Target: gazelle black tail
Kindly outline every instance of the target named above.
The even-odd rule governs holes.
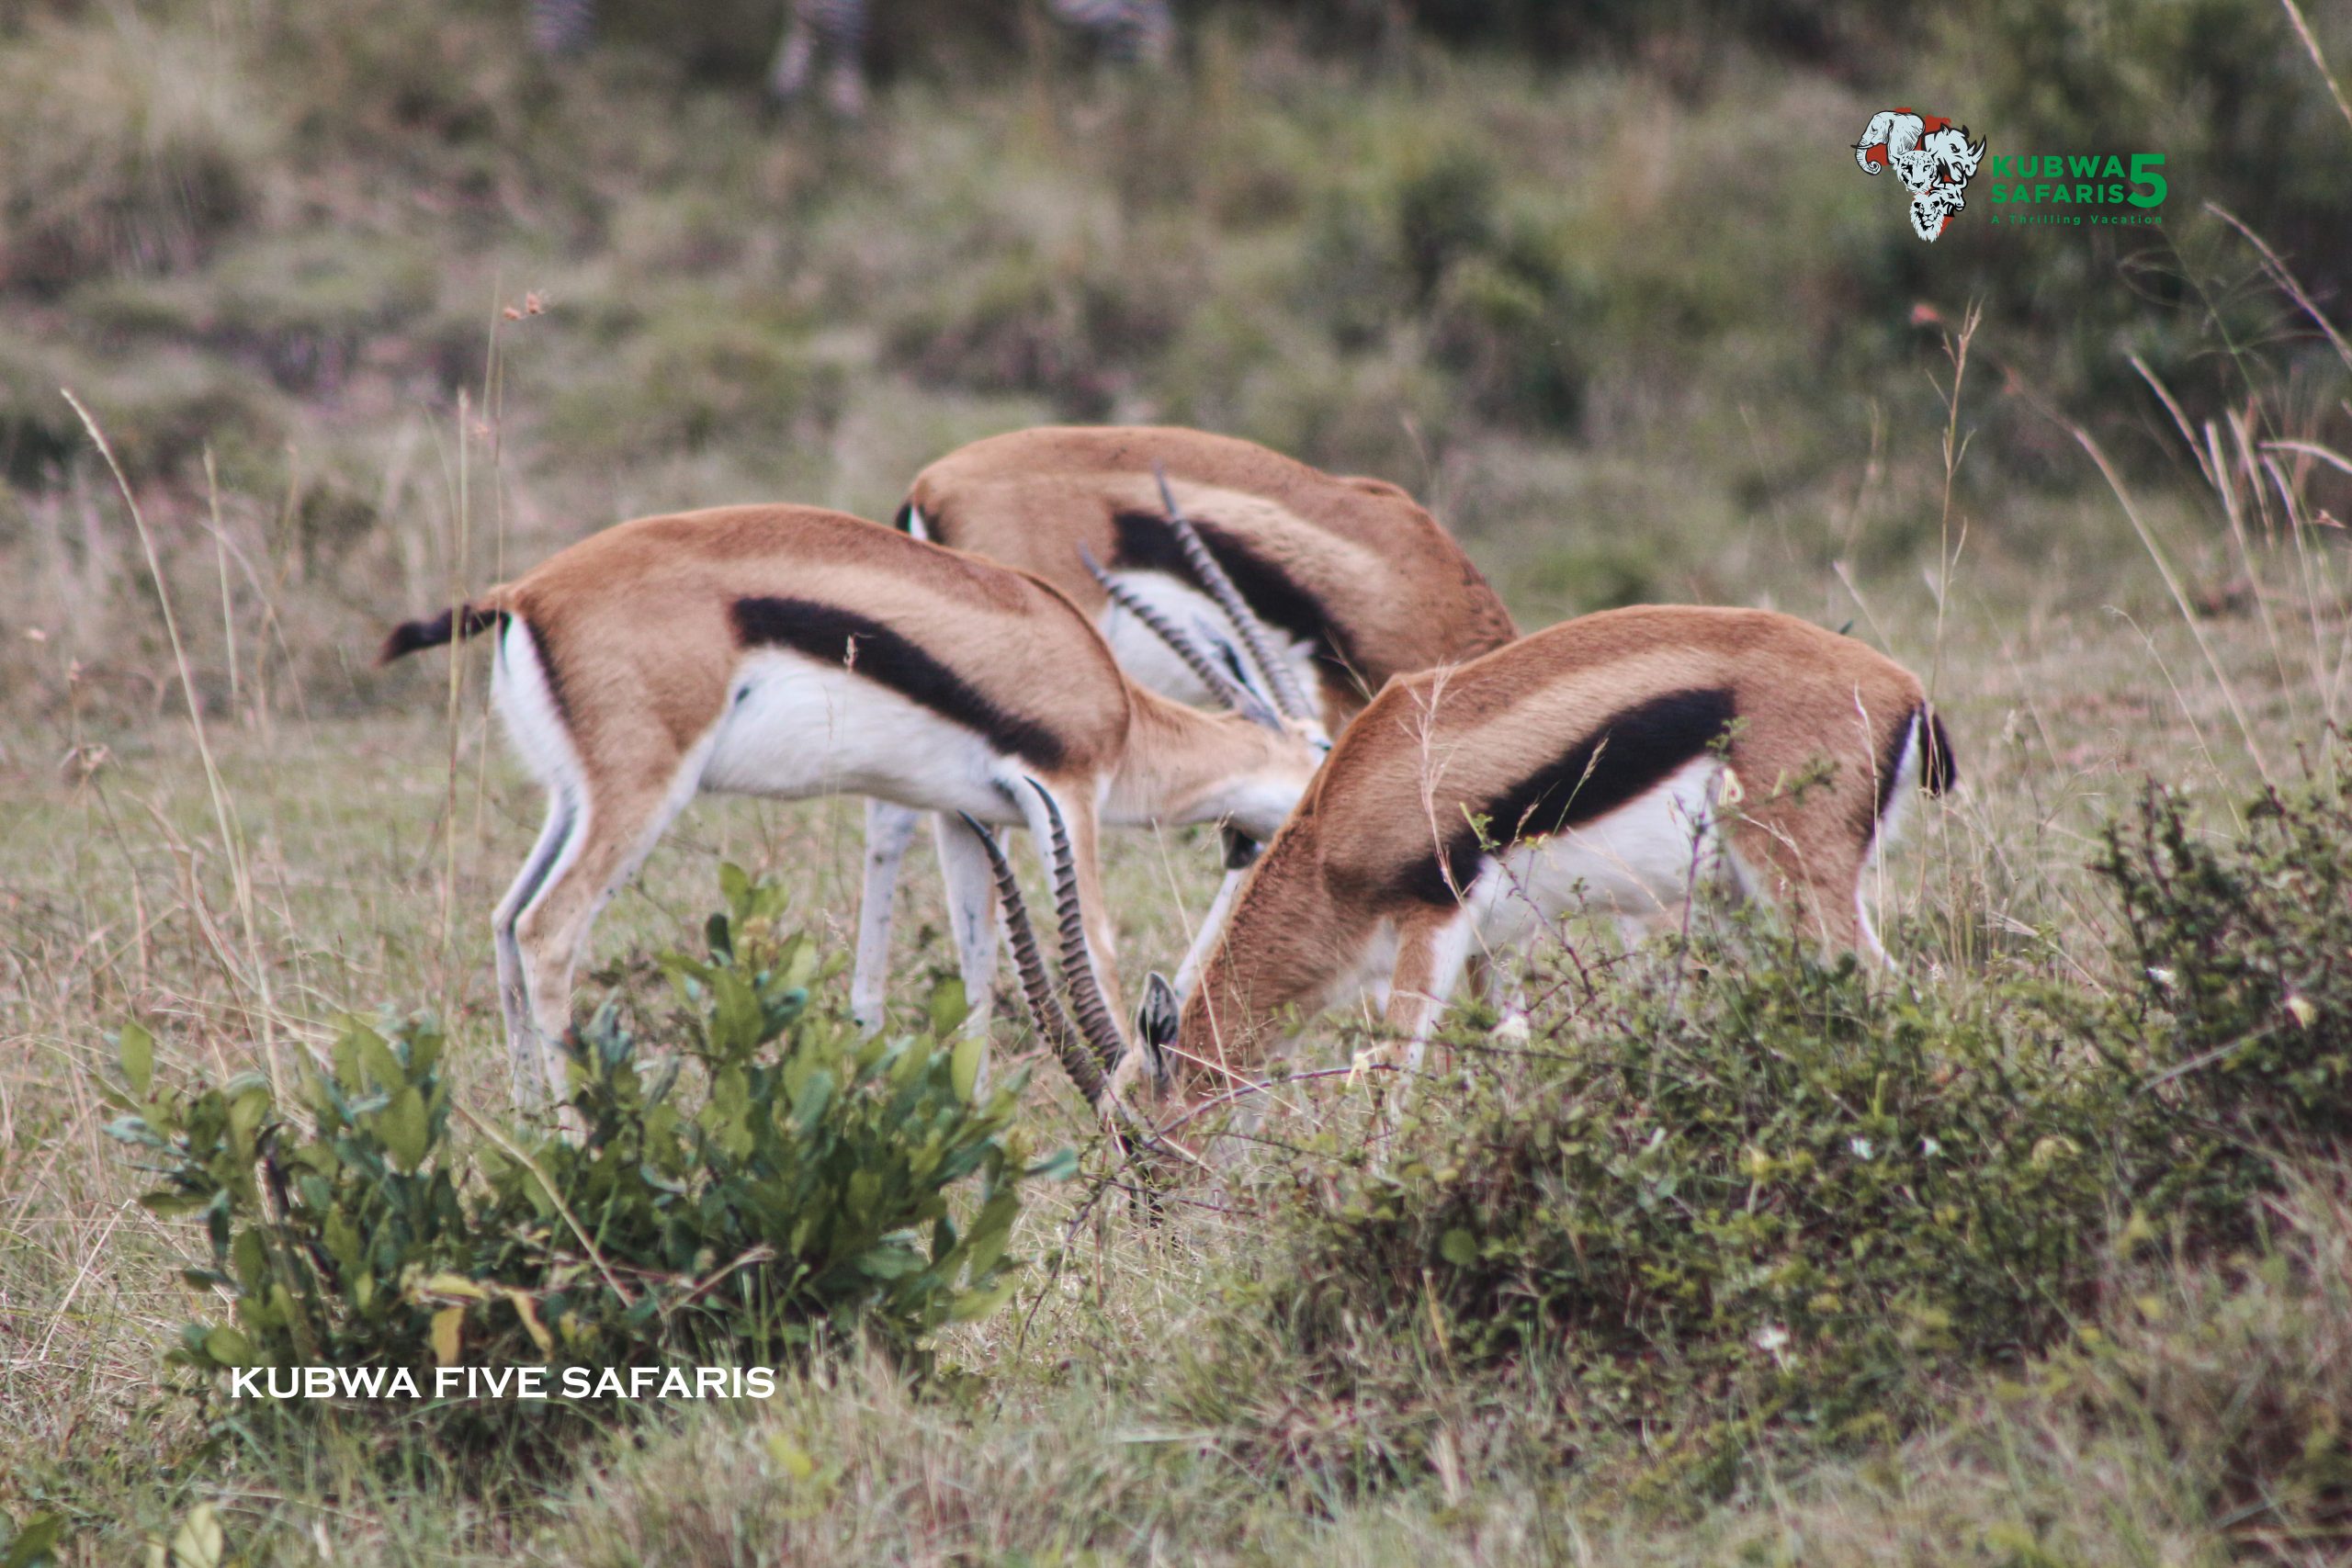
[[[469,604],[434,617],[405,622],[393,629],[384,640],[377,663],[385,665],[415,651],[441,646],[503,625],[509,612],[499,604],[479,605]]]
[[[1920,784],[1923,790],[1930,795],[1941,795],[1951,788],[1957,778],[1957,768],[1950,740],[1939,715],[1931,708],[1926,710],[1926,733],[1921,761]]]

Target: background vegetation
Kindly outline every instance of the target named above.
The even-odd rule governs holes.
[[[1902,15],[1848,4],[1221,3],[1185,7],[1178,61],[1159,73],[1100,62],[1025,0],[876,0],[876,96],[858,124],[763,102],[775,7],[609,0],[586,54],[539,58],[517,3],[0,0],[0,1509],[28,1527],[0,1562],[243,1561],[1635,1561],[2327,1562],[2346,1547],[2352,1201],[2341,1145],[2346,1005],[2342,760],[2350,630],[2340,520],[2352,515],[2346,14],[2245,0],[2048,6],[1969,0]],[[1579,929],[1532,958],[1529,1039],[1468,1027],[1385,1169],[1364,1168],[1363,1092],[1304,1078],[1280,1095],[1230,1188],[1185,1194],[1152,1231],[1097,1179],[1036,1182],[981,1270],[1027,1258],[1001,1312],[837,1294],[875,1341],[796,1363],[778,1399],[582,1438],[561,1464],[479,1468],[428,1436],[232,1431],[166,1390],[161,1358],[254,1287],[105,1133],[126,1022],[152,1031],[154,1092],[221,1087],[207,1134],[233,1155],[240,1074],[353,1037],[351,1017],[429,1007],[447,1043],[428,1063],[435,1155],[494,1206],[506,1085],[482,919],[531,837],[538,803],[491,739],[470,664],[366,668],[382,628],[628,514],[760,497],[887,514],[921,463],[969,437],[1051,418],[1196,422],[1411,486],[1463,536],[1526,625],[1641,598],[1772,604],[1869,638],[1928,677],[1960,746],[1962,791],[1919,814],[1873,889],[1903,979],[1841,975],[1734,927],[1629,957]],[[774,876],[763,920],[841,949],[857,870],[854,807],[696,809],[605,920],[584,995],[658,1066],[707,1046],[655,954],[693,946],[718,861]],[[2160,230],[1994,230],[1982,198],[1932,247],[1849,151],[1871,112],[1900,102],[1953,116],[2001,153],[2163,151],[2172,190]],[[1178,834],[1122,840],[1109,870],[1129,963],[1166,964],[1205,901],[1212,856]],[[688,1291],[728,1259],[697,1258],[658,1161],[628,1206],[638,1262]],[[915,1037],[948,955],[935,888],[915,876],[897,994]],[[1033,1148],[1088,1144],[1076,1106],[1038,1076],[1008,1114]],[[729,1225],[778,1168],[754,1163],[695,1191]],[[795,1050],[832,1049],[836,998],[817,972]],[[1341,1062],[1361,1024],[1329,1019],[1300,1043],[1302,1068]],[[920,1145],[888,1116],[840,1131],[879,1160]],[[366,1326],[414,1351],[448,1295]],[[61,388],[80,397],[122,461],[135,515]],[[481,1303],[465,1332],[529,1337],[519,1313]],[[953,1063],[926,1056],[938,1116],[957,1112]],[[469,1268],[497,1239],[458,1227],[441,1258]]]

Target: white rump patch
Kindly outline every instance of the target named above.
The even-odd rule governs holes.
[[[1873,861],[1896,834],[1908,806],[1919,788],[1928,732],[1922,715],[1916,711],[1909,721],[1909,734],[1900,751],[1896,776],[1887,797],[1887,807],[1879,820],[1871,849]]]
[[[520,616],[509,615],[499,636],[493,665],[492,696],[512,750],[526,768],[550,793],[561,793],[584,804],[582,763],[559,706],[533,634]]]

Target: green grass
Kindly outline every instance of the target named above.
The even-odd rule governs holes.
[[[2024,977],[2110,991],[2115,912],[2089,873],[2098,827],[2152,776],[2204,792],[2211,823],[2347,715],[2343,478],[2280,438],[2344,452],[2347,370],[2244,241],[2209,221],[2167,259],[2219,292],[2125,314],[2166,334],[2143,363],[2217,379],[2221,468],[2203,478],[2113,333],[2072,330],[2020,275],[2105,299],[2115,257],[1921,250],[1843,145],[1901,82],[1844,79],[1724,50],[1694,90],[1670,56],[1544,63],[1407,44],[1378,62],[1321,53],[1231,7],[1201,20],[1182,71],[1150,84],[998,55],[998,79],[910,70],[856,129],[756,112],[619,23],[622,41],[559,70],[529,58],[508,11],[375,0],[356,10],[128,5],[0,17],[0,100],[47,106],[0,177],[0,1509],[67,1517],[67,1562],[122,1562],[208,1506],[248,1562],[2319,1562],[2339,1458],[2265,1447],[2347,1406],[2345,1173],[2314,1164],[2245,1256],[2115,1261],[2115,1286],[2056,1350],[1936,1382],[1928,1421],[1853,1453],[1755,1452],[1729,1484],[1695,1485],[1638,1429],[1563,1442],[1564,1360],[1540,1349],[1503,1381],[1455,1376],[1438,1348],[1400,1337],[1389,1383],[1350,1392],[1250,1333],[1233,1284],[1266,1255],[1248,1183],[1200,1191],[1153,1232],[1073,1184],[1034,1200],[1015,1250],[1045,1256],[1007,1312],[942,1337],[956,1378],[926,1392],[854,1355],[791,1377],[776,1401],[614,1438],[513,1506],[428,1460],[390,1473],[356,1450],[209,1451],[156,1361],[197,1302],[175,1270],[201,1244],[148,1213],[88,1085],[125,1018],[153,1025],[169,1071],[234,1071],[386,1005],[442,1012],[460,1100],[487,1118],[506,1104],[486,917],[534,835],[540,804],[490,733],[478,660],[367,669],[382,628],[624,516],[707,502],[789,497],[885,516],[921,464],[968,438],[1055,417],[1192,420],[1404,482],[1430,500],[1530,626],[1632,599],[1764,604],[1854,632],[1934,679],[1965,782],[1921,810],[1877,877],[1882,926],[1913,984],[1973,993]],[[599,923],[582,1007],[699,930],[720,860],[781,877],[801,927],[846,946],[859,864],[855,803],[701,802]],[[1107,866],[1128,990],[1177,956],[1215,882],[1201,834],[1121,837]],[[922,849],[910,865],[894,996],[909,1007],[953,955]],[[80,392],[123,457],[164,568],[159,581],[59,385]],[[1277,1134],[1353,1138],[1364,1108],[1334,1080],[1272,1118]],[[1042,1144],[1086,1133],[1074,1100],[1041,1073],[1024,1109]],[[1947,336],[1975,295],[1991,296],[1950,427]],[[1817,150],[1726,191],[1724,147]],[[1200,1370],[1209,1347],[1264,1358],[1250,1399]],[[1343,1059],[1339,1018],[1301,1039],[1306,1066]],[[220,777],[217,801],[188,726],[190,687]],[[2118,495],[2067,425],[2118,453]],[[183,633],[189,687],[164,636],[159,591]],[[1376,1483],[1339,1455],[1388,1453]],[[2243,457],[2222,412],[2252,411]]]

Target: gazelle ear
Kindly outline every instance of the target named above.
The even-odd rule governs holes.
[[[1166,1088],[1172,1075],[1172,1052],[1178,1037],[1182,1008],[1173,987],[1165,976],[1155,971],[1149,976],[1136,1013],[1137,1035],[1144,1051],[1148,1070],[1158,1088]]]

